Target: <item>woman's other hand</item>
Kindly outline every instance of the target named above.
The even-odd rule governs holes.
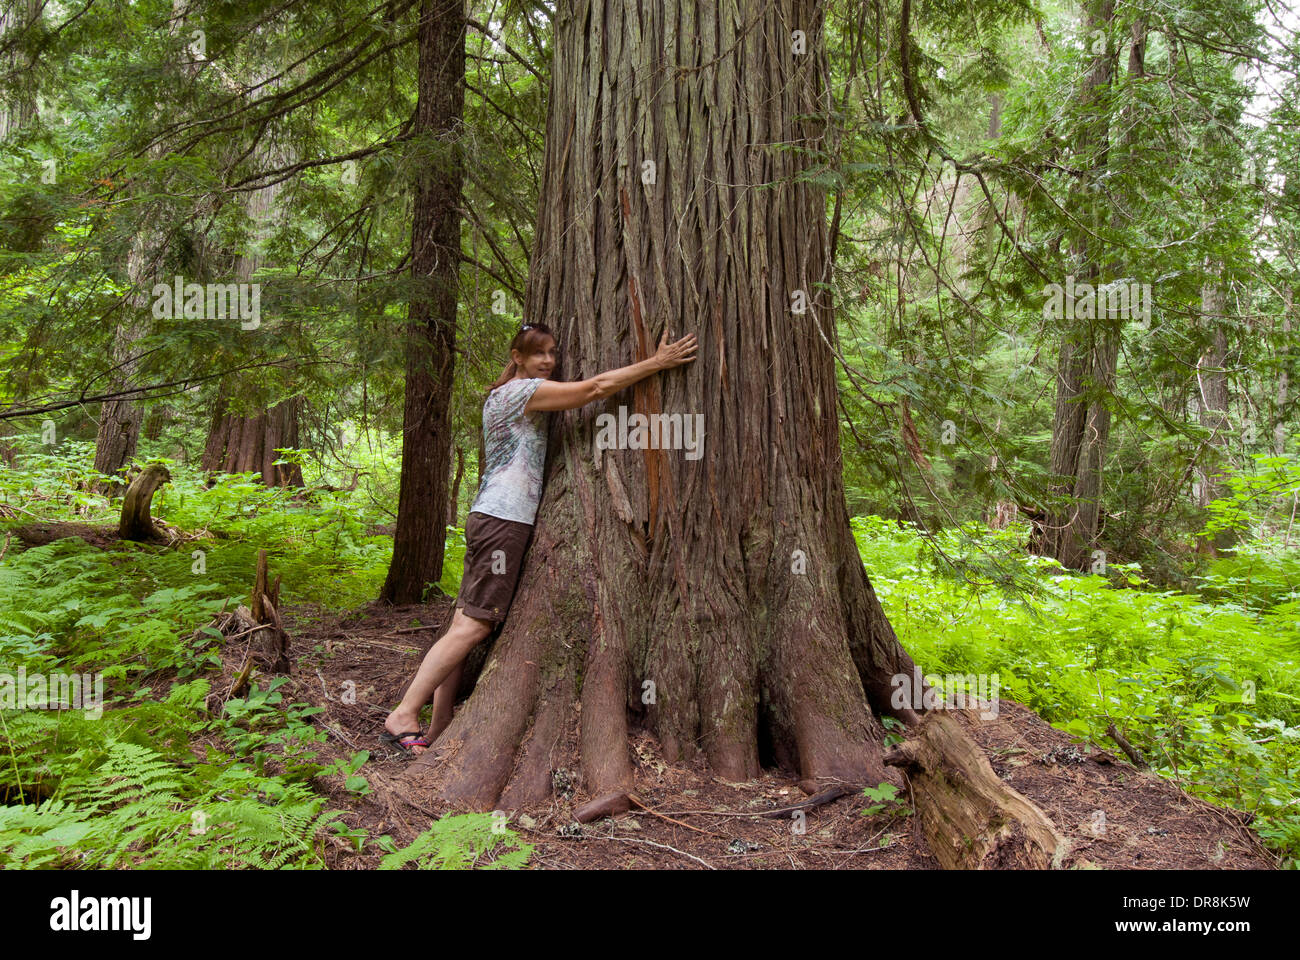
[[[690,334],[673,343],[668,343],[669,331],[666,326],[663,335],[653,358],[660,369],[670,369],[694,361],[698,343],[695,334]]]

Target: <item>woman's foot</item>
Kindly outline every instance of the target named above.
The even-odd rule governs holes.
[[[405,736],[399,746],[416,756],[420,755],[427,747],[421,743],[413,743],[409,747],[404,745],[412,741],[421,739],[419,732],[421,728],[418,713],[402,711],[400,707],[388,715],[384,723],[384,727],[387,732],[395,737],[417,731],[413,736]],[[433,739],[425,738],[425,743],[431,743]]]

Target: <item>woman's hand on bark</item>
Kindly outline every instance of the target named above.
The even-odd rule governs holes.
[[[692,362],[695,358],[694,354],[698,347],[698,343],[695,334],[690,334],[673,343],[668,343],[669,331],[666,326],[654,358],[660,369],[669,369]]]

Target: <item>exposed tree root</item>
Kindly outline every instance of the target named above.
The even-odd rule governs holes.
[[[606,816],[611,816],[628,811],[632,805],[631,797],[625,792],[616,792],[599,797],[575,809],[573,818],[579,823],[588,823]]]

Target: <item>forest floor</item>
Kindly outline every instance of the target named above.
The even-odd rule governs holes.
[[[856,791],[808,812],[802,834],[789,817],[763,818],[759,814],[805,800],[792,772],[770,771],[748,783],[730,783],[710,774],[703,761],[667,765],[652,735],[638,731],[633,736],[637,798],[647,807],[577,827],[572,811],[590,797],[562,788],[546,806],[512,812],[508,826],[534,847],[531,866],[542,869],[938,869],[915,816],[861,813],[872,802]],[[1080,869],[1270,869],[1277,862],[1248,828],[1249,816],[1190,797],[1175,784],[1059,731],[1019,704],[1002,699],[995,719],[983,720],[974,711],[954,711],[1002,779],[1040,807],[1072,845],[1062,866]],[[361,798],[345,790],[338,777],[316,779],[317,787],[351,827],[407,842],[431,824],[393,794],[410,758],[379,741],[385,718],[451,611],[449,599],[421,606],[391,607],[376,604],[345,617],[303,608],[285,610],[293,672],[281,690],[286,699],[325,708],[315,719],[331,735],[319,752],[326,763],[368,750],[371,758],[360,771],[373,790]],[[381,855],[335,837],[326,861],[334,869],[376,868]],[[230,644],[223,658],[227,684],[243,662],[243,643]],[[432,797],[427,810],[438,815],[452,811]],[[338,693],[354,683],[355,703],[344,703]],[[577,780],[577,771],[561,771],[558,781]]]

